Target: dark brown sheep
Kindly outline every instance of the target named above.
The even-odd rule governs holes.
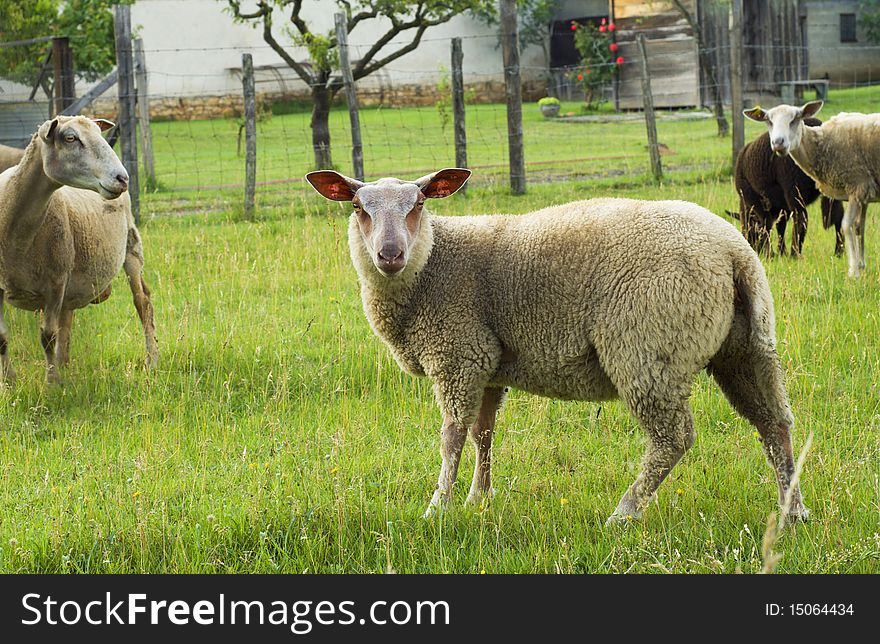
[[[789,217],[794,221],[791,244],[791,254],[794,258],[800,255],[807,228],[807,207],[821,196],[814,180],[807,175],[788,157],[781,157],[774,154],[771,148],[768,133],[764,133],[744,147],[737,160],[735,171],[735,185],[740,198],[740,210],[738,214],[743,234],[757,252],[769,251],[770,230],[775,223],[779,238],[779,254],[786,254],[784,235]],[[844,247],[841,229],[844,208],[840,202],[821,195],[822,225],[827,229],[833,224],[836,231],[835,255],[840,256]],[[805,118],[804,123],[809,126],[821,126],[821,120],[814,118]],[[728,213],[736,217],[738,213]]]

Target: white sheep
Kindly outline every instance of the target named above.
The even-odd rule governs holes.
[[[858,277],[865,267],[864,242],[867,203],[880,201],[880,114],[841,113],[814,127],[804,125],[804,119],[816,115],[823,105],[823,101],[812,101],[801,107],[780,105],[766,111],[758,107],[743,111],[744,115],[753,120],[766,123],[769,130],[771,149],[779,156],[789,155],[802,170],[814,180],[822,193],[837,200],[848,201],[842,224],[848,260],[850,277]]]
[[[47,358],[47,381],[58,382],[58,366],[68,361],[70,330],[75,310],[109,297],[111,282],[121,268],[125,270],[144,331],[149,367],[156,362],[158,355],[150,294],[142,276],[144,259],[141,239],[133,220],[127,188],[128,174],[116,155],[101,135],[101,130],[113,125],[107,121],[93,121],[83,117],[58,117],[44,123],[33,137],[18,165],[0,174],[0,381],[12,382],[15,377],[8,354],[8,330],[3,315],[3,299],[24,310],[43,310],[41,340]]]
[[[0,173],[13,166],[18,164],[24,154],[24,150],[21,149],[0,144]]]
[[[597,400],[621,397],[646,430],[648,445],[642,471],[622,498],[608,522],[640,516],[656,489],[696,439],[689,400],[693,378],[704,368],[712,374],[736,410],[756,426],[778,479],[780,504],[789,492],[792,517],[807,517],[796,483],[790,431],[793,424],[775,344],[773,301],[762,266],[755,253],[735,228],[701,207],[688,202],[600,199],[570,203],[519,216],[436,217],[428,214],[424,201],[451,195],[469,178],[469,170],[445,169],[412,182],[389,178],[366,184],[331,171],[311,172],[306,179],[327,199],[352,202],[349,235],[351,257],[359,277],[364,308],[371,327],[383,339],[404,371],[431,378],[443,416],[441,444],[442,468],[427,516],[449,502],[468,430],[476,443],[477,459],[468,501],[475,502],[490,493],[490,450],[496,414],[508,386],[560,399]]]

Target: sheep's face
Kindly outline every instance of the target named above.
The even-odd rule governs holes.
[[[822,107],[823,101],[813,101],[801,107],[786,105],[780,105],[766,111],[758,107],[743,111],[743,115],[755,121],[765,122],[769,131],[771,149],[777,156],[784,157],[799,147],[803,131],[804,119],[813,117]]]
[[[394,178],[385,178],[369,183],[364,183],[331,171],[320,171],[309,173],[306,178],[317,191],[328,199],[340,201],[351,201],[361,238],[373,264],[379,273],[387,277],[400,274],[406,267],[421,229],[425,200],[429,198],[443,198],[454,194],[465,182],[470,174],[469,170],[452,168],[442,170],[413,181],[405,181]]]
[[[96,192],[106,199],[115,199],[127,190],[129,176],[116,154],[102,136],[102,131],[114,125],[102,119],[94,120],[78,117],[58,117],[43,124],[39,130],[39,136],[43,143],[42,154],[44,171],[49,178],[61,184]]]

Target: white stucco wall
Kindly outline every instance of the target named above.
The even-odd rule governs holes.
[[[132,8],[132,26],[144,41],[150,78],[150,92],[153,97],[193,96],[241,91],[239,76],[232,70],[241,67],[241,54],[248,51],[253,55],[255,67],[274,66],[278,73],[257,72],[258,91],[272,91],[270,79],[280,74],[286,89],[304,88],[295,74],[263,40],[261,30],[234,22],[230,14],[223,10],[227,3],[215,0],[138,0]],[[501,77],[502,65],[496,31],[466,14],[426,31],[421,44],[416,50],[398,59],[372,77],[362,80],[363,85],[435,83],[440,75],[440,66],[449,68],[450,50],[449,39],[456,36],[463,38],[465,77]],[[333,14],[338,5],[331,0],[305,0],[302,16],[316,33],[328,33],[333,27]],[[353,59],[363,54],[390,23],[374,19],[359,24],[350,36]],[[522,53],[523,76],[536,76],[545,64],[541,49],[533,47]],[[286,22],[276,9],[276,37],[299,62],[307,60],[306,50],[292,47],[292,41],[279,27]],[[412,39],[412,31],[400,34],[384,51],[392,51]],[[242,10],[247,10],[250,3],[244,2]]]

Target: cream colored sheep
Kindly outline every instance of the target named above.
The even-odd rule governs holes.
[[[822,193],[837,200],[849,201],[841,224],[848,258],[849,277],[858,277],[865,268],[864,240],[867,203],[880,201],[880,114],[840,113],[816,127],[806,126],[803,121],[817,114],[823,105],[823,101],[813,101],[801,107],[780,105],[766,111],[758,107],[743,111],[748,118],[766,123],[770,133],[770,148],[780,156],[789,155],[800,168],[814,180]]]
[[[389,178],[366,184],[331,171],[311,172],[306,178],[327,199],[353,202],[348,237],[367,318],[405,372],[431,378],[444,417],[441,439],[442,469],[426,515],[449,501],[468,430],[477,445],[477,461],[468,499],[471,503],[490,493],[490,453],[495,417],[507,385],[554,398],[584,400],[623,399],[648,434],[648,446],[641,473],[623,496],[609,522],[640,515],[659,485],[696,439],[689,399],[694,375],[707,368],[735,408],[756,426],[778,478],[780,502],[791,488],[793,517],[808,515],[792,479],[794,467],[790,429],[794,425],[775,348],[773,301],[760,260],[735,228],[703,208],[687,202],[600,199],[570,203],[519,216],[434,217],[428,214],[424,199],[450,196],[468,179],[468,170],[446,169],[412,182]]]
[[[24,150],[17,148],[7,146],[0,144],[0,173],[1,173],[8,168],[18,164],[24,154]]]
[[[41,341],[47,357],[47,381],[58,381],[58,366],[67,362],[71,324],[75,310],[109,297],[111,282],[122,267],[126,272],[140,319],[144,328],[148,366],[154,364],[158,356],[150,294],[143,279],[143,251],[140,236],[134,223],[127,191],[128,175],[114,152],[102,137],[99,125],[107,126],[109,121],[94,122],[83,117],[60,117],[44,123],[33,137],[20,163],[0,174],[0,380],[13,381],[15,376],[8,354],[8,330],[2,314],[4,297],[18,308],[43,311]]]

